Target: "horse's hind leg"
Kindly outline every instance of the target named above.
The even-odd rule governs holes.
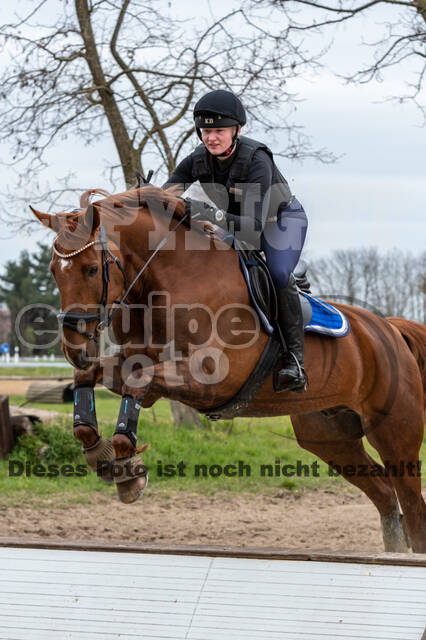
[[[303,447],[316,455],[328,464],[334,465],[339,468],[346,480],[360,489],[367,495],[379,511],[385,550],[395,552],[408,552],[407,542],[400,516],[396,493],[389,478],[385,476],[384,471],[378,476],[379,466],[367,453],[362,442],[362,427],[360,417],[352,411],[347,410],[326,415],[322,413],[315,413],[291,416],[292,422],[298,442]],[[373,468],[376,473],[372,473]]]
[[[391,414],[387,416],[377,416],[365,418],[365,425],[366,435],[370,443],[376,448],[387,468],[390,479],[395,488],[404,516],[404,521],[412,546],[413,551],[419,553],[426,553],[426,505],[421,492],[421,478],[419,460],[419,450],[421,445],[424,429],[422,411],[422,407],[417,411],[410,410],[404,403],[404,412],[396,411],[395,405]]]

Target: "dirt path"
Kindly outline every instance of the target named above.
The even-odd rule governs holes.
[[[70,540],[149,542],[184,544],[225,544],[238,546],[277,546],[291,548],[383,551],[378,513],[365,496],[350,490],[317,490],[295,494],[290,492],[277,491],[264,495],[232,495],[225,493],[203,496],[181,492],[167,497],[152,492],[145,495],[142,500],[131,506],[125,506],[108,497],[97,497],[92,505],[73,505],[64,509],[56,500],[47,507],[0,507],[0,536],[64,538]]]
[[[54,382],[56,378],[46,377],[48,378],[36,377],[22,377],[18,376],[7,378],[3,376],[0,379],[0,394],[9,395],[21,395],[25,396],[30,385],[35,382],[46,381],[50,381]],[[58,384],[65,382],[73,382],[73,378],[67,378],[58,378]]]

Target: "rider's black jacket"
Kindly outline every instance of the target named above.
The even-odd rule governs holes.
[[[287,182],[274,163],[273,154],[267,146],[255,140],[241,136],[234,153],[226,160],[219,160],[208,153],[204,143],[200,145],[178,165],[164,187],[179,184],[185,189],[198,179],[207,194],[219,208],[227,212],[226,218],[231,232],[239,232],[241,238],[254,244],[263,230],[267,220],[273,220],[279,210],[285,208],[291,199],[291,192]]]

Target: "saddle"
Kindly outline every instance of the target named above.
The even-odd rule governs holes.
[[[246,280],[253,303],[257,311],[262,313],[272,326],[276,323],[278,312],[276,290],[269,270],[262,252],[258,250],[244,248],[244,246],[238,246],[237,251],[239,256],[241,268]],[[311,294],[310,285],[307,275],[308,264],[304,261],[300,259],[293,273],[299,292]],[[312,316],[309,305],[305,305],[303,296],[301,296],[301,303],[304,322],[304,327],[308,325]]]
[[[276,326],[278,311],[276,291],[270,272],[262,253],[258,250],[245,248],[244,245],[237,245],[236,249],[239,256],[241,268],[249,290],[252,302],[257,311],[264,326],[265,322],[272,328]],[[258,392],[263,385],[270,373],[278,367],[283,347],[277,330],[272,330],[271,334],[264,350],[255,368],[241,389],[229,402],[212,410],[204,410],[198,411],[207,416],[210,420],[231,419],[241,414]],[[298,288],[310,293],[310,285],[307,278],[307,265],[304,261],[300,261],[298,268],[294,273]]]
[[[210,420],[231,419],[242,414],[261,388],[270,374],[279,367],[283,346],[279,333],[276,328],[278,311],[275,287],[270,273],[262,253],[258,250],[248,249],[243,244],[233,244],[239,255],[240,264],[249,292],[251,301],[259,316],[261,323],[269,338],[264,350],[254,369],[244,384],[235,396],[223,405],[207,410],[199,410],[199,413],[206,415]],[[305,331],[311,331],[334,337],[345,336],[351,329],[345,316],[337,309],[311,295],[310,284],[307,275],[307,263],[301,259],[293,273],[299,292]]]

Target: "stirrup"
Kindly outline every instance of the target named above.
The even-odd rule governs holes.
[[[306,378],[306,376],[304,370],[295,354],[291,351],[289,353],[293,358],[296,364],[298,371],[299,378]]]
[[[307,380],[306,373],[293,352],[289,352],[295,361],[296,365],[294,369],[295,374],[293,377],[291,370],[287,374],[288,379],[284,381],[280,380],[280,374],[286,370],[286,365],[277,370],[274,371],[273,382],[274,390],[275,392],[290,391],[297,393],[302,393],[307,391]],[[293,363],[287,366],[291,368]]]
[[[302,378],[294,378],[293,381],[287,379],[284,383],[280,378],[280,370],[275,370],[273,378],[273,383],[274,391],[277,393],[285,391],[290,391],[296,393],[302,393],[306,392],[307,388],[307,384],[306,377]]]

